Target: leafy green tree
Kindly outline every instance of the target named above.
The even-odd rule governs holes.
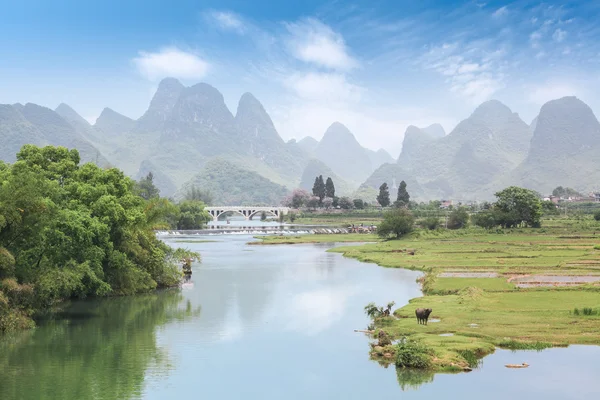
[[[414,225],[414,218],[412,214],[409,210],[402,208],[398,209],[393,209],[384,213],[383,220],[377,229],[378,234],[380,237],[387,238],[389,237],[398,238],[413,231]]]
[[[447,222],[447,229],[459,229],[464,228],[467,226],[469,219],[469,213],[465,207],[459,206],[450,212]]]
[[[359,209],[364,209],[366,205],[365,206],[365,202],[361,199],[354,199],[353,202],[354,208]]]
[[[542,210],[543,214],[548,215],[558,215],[559,211],[557,206],[554,202],[547,200],[546,201],[542,201]]]
[[[354,204],[352,201],[349,197],[341,197],[339,200],[339,205],[341,209],[343,209],[348,210],[353,208]]]
[[[409,206],[410,196],[407,190],[407,186],[406,181],[402,180],[399,186],[397,196],[396,206],[399,207],[405,207]]]
[[[79,165],[79,152],[62,147],[25,145],[18,154],[14,165],[0,164],[0,275],[10,280],[0,288],[0,302],[5,304],[2,321],[15,320],[5,315],[20,315],[23,323],[3,325],[0,320],[0,330],[27,324],[30,313],[18,312],[20,305],[10,298],[11,294],[22,289],[24,294],[30,287],[33,298],[27,310],[42,310],[65,299],[114,294],[130,294],[178,284],[181,277],[179,262],[185,251],[172,249],[157,239],[153,229],[166,223],[166,217],[174,212],[174,206],[164,199],[152,198],[146,201],[136,193],[136,183],[115,168],[102,169],[92,163]]]
[[[596,221],[600,221],[600,210],[596,211],[594,214],[594,218]]]
[[[552,195],[556,197],[562,198],[577,197],[582,197],[582,194],[574,189],[567,187],[558,186],[553,190]]]
[[[334,198],[335,198],[335,187],[333,182],[331,178],[329,177],[328,177],[325,184],[325,197]]]
[[[500,212],[502,225],[506,227],[512,227],[524,224],[531,227],[536,227],[540,226],[540,221],[542,213],[542,205],[538,196],[534,191],[514,186],[512,186],[494,194],[497,198],[494,208]]]
[[[389,189],[387,183],[384,182],[379,188],[379,193],[377,197],[377,200],[379,204],[383,207],[385,207],[389,206],[390,202],[390,196]]]
[[[158,198],[160,194],[160,190],[154,185],[152,172],[149,172],[146,177],[137,182],[135,186],[135,191],[138,195],[146,200],[149,200],[154,198]]]
[[[497,218],[494,211],[487,209],[473,215],[471,219],[474,225],[487,229],[491,229],[499,225]]]
[[[212,218],[204,208],[205,207],[204,203],[200,201],[187,200],[179,203],[180,217],[177,226],[177,230],[190,230],[201,229],[204,224],[212,220]]]

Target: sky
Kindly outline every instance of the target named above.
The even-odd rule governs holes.
[[[364,146],[374,149],[384,148],[397,158],[406,126],[440,123],[448,132],[485,100],[500,99],[529,124],[546,101],[569,95],[578,96],[598,113],[600,108],[600,1],[504,1],[384,0],[275,2],[266,0],[126,1],[37,1],[3,2],[0,14],[0,103],[34,103],[53,108],[64,101],[93,123],[105,106],[135,119],[144,113],[160,79],[172,75],[188,86],[205,81],[220,90],[234,115],[241,95],[249,91],[261,101],[284,140],[312,136],[319,140],[333,121],[344,123]]]

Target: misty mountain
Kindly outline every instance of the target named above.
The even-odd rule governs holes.
[[[594,190],[598,190],[598,182],[600,178],[600,169],[598,165],[598,156],[600,152],[600,124],[590,107],[576,97],[566,97],[551,101],[543,105],[537,118],[529,152],[526,158],[516,170],[499,180],[495,186],[501,185],[507,182],[515,182],[529,188],[545,193],[550,193],[553,188],[560,185],[568,185],[584,193]]]
[[[447,134],[446,133],[444,129],[440,124],[436,123],[424,128],[421,128],[421,130],[431,137],[435,139],[438,139],[443,137]]]
[[[314,155],[314,153],[319,143],[317,140],[310,136],[307,136],[297,142],[297,145],[301,147],[306,153],[310,155]]]
[[[116,136],[118,137],[131,131],[135,124],[135,121],[109,108],[104,108],[100,115],[93,126],[96,131],[103,136],[112,137]]]
[[[219,200],[219,205],[278,205],[289,191],[286,187],[276,184],[256,173],[242,168],[237,165],[222,158],[218,157],[208,160],[202,169],[189,181],[185,183],[175,196],[181,199],[191,187],[198,187],[211,192],[215,198]]]
[[[397,189],[403,179],[407,184],[407,190],[411,196],[411,200],[424,200],[424,191],[415,178],[396,163],[387,163],[382,165],[372,173],[372,175],[359,187],[358,192],[369,193],[370,199],[364,198],[364,200],[375,203],[377,194],[379,193],[379,188],[382,183],[387,183],[390,191],[390,198],[392,203],[397,199]],[[365,191],[367,188],[373,190]]]
[[[368,157],[371,163],[371,170],[374,170],[378,168],[382,165],[386,163],[391,163],[396,162],[389,153],[383,149],[379,149],[378,151],[374,151],[369,149],[365,149]]]
[[[303,167],[308,158],[303,152],[292,143],[286,144],[276,130],[270,117],[260,102],[251,93],[244,93],[240,99],[235,119],[236,124],[241,143],[249,156],[259,159],[277,172],[288,181],[298,183],[298,176],[302,173]]]
[[[417,129],[411,129],[407,138],[409,146],[403,148],[397,164],[413,177],[425,189],[425,196],[429,198],[463,198],[478,192],[483,187],[514,168],[524,160],[528,153],[532,133],[530,127],[506,106],[499,101],[493,100],[482,104],[466,119],[462,121],[447,136],[427,141],[427,136],[423,137]]]
[[[17,153],[24,144],[34,144],[40,146],[52,145],[78,149],[81,157],[82,162],[94,162],[101,166],[106,166],[108,162],[101,152],[96,148],[68,122],[57,113],[51,109],[30,103],[24,105],[18,104],[12,105],[0,105],[0,139],[2,144],[0,152],[0,159],[10,162],[15,161]]]
[[[350,196],[354,190],[354,187],[341,178],[330,169],[326,164],[319,160],[315,159],[310,159],[303,172],[299,187],[306,190],[311,194],[316,176],[322,175],[325,180],[330,176],[334,184],[336,191],[336,196],[340,197],[343,196]]]
[[[134,130],[143,133],[151,132],[160,130],[165,122],[170,116],[182,92],[186,88],[176,78],[165,78],[160,83],[154,95],[146,112],[138,119]]]
[[[372,170],[370,159],[366,151],[358,142],[352,133],[341,123],[335,121],[327,130],[315,150],[315,157],[330,167],[334,173],[351,183],[354,182],[359,183],[368,177]]]

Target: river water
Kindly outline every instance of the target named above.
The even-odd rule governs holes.
[[[334,245],[316,244],[281,246],[247,246],[252,237],[236,235],[200,236],[165,239],[169,244],[202,252],[202,263],[194,265],[192,280],[180,289],[139,296],[76,302],[51,320],[45,321],[35,330],[0,338],[0,399],[256,399],[431,399],[435,398],[486,399],[524,398],[535,399],[581,399],[600,398],[600,347],[575,346],[538,352],[513,352],[500,350],[484,359],[482,368],[469,373],[452,375],[398,374],[394,367],[384,368],[368,359],[368,339],[353,329],[365,329],[369,322],[361,309],[371,300],[381,305],[393,299],[398,306],[421,294],[415,280],[420,273],[406,270],[381,268],[325,251]],[[528,369],[506,370],[504,363],[531,363]]]

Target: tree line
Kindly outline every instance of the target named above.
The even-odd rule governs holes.
[[[153,186],[151,175],[137,183],[115,168],[103,169],[92,163],[81,164],[78,150],[69,150],[63,147],[24,145],[11,165],[0,161],[0,331],[31,327],[34,315],[44,312],[65,299],[95,296],[126,295],[179,284],[181,277],[180,261],[185,257],[199,257],[182,249],[174,250],[156,238],[155,229],[173,226],[195,226],[206,218],[202,202],[183,202],[177,205],[166,199],[162,199]]]

